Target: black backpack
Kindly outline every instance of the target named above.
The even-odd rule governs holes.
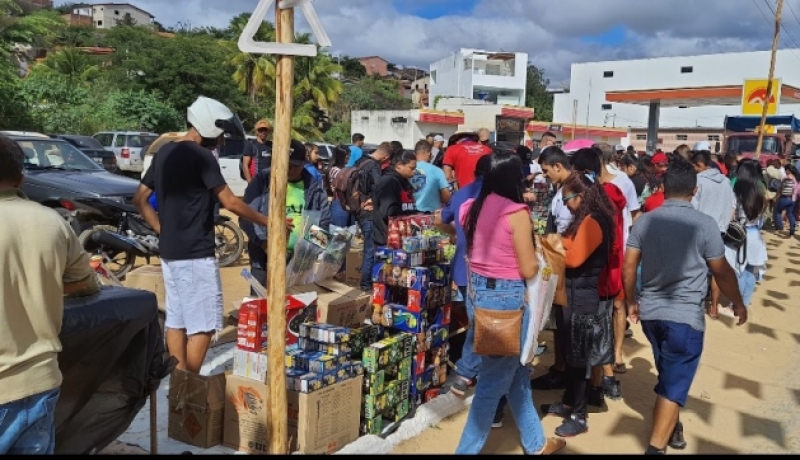
[[[338,200],[342,207],[349,213],[353,215],[358,215],[362,209],[365,202],[369,199],[369,194],[370,184],[368,184],[368,175],[366,170],[366,166],[369,162],[375,160],[365,159],[354,166],[342,168],[331,180],[334,195],[334,199]]]

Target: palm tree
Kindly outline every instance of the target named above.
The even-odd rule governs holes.
[[[343,72],[342,66],[336,64],[326,52],[321,51],[314,57],[297,58],[295,64],[295,84],[294,91],[295,97],[305,101],[313,101],[315,105],[321,109],[327,109],[338,100],[343,91],[342,83],[335,77]]]
[[[263,94],[266,85],[270,82],[275,82],[269,76],[275,74],[275,65],[273,60],[266,56],[260,56],[247,53],[239,53],[232,57],[230,62],[236,69],[233,75],[234,80],[242,91],[248,95],[254,105],[258,104],[259,96]]]
[[[41,71],[54,73],[66,77],[70,86],[75,82],[84,82],[92,80],[100,73],[100,68],[95,59],[75,47],[66,47],[47,57],[44,62],[37,65],[37,69]]]

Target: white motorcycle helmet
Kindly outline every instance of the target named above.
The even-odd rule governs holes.
[[[205,139],[216,139],[223,134],[227,134],[232,137],[241,138],[245,137],[244,129],[238,117],[225,105],[218,101],[207,97],[200,96],[187,110],[187,120],[192,127]]]

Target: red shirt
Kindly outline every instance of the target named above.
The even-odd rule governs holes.
[[[622,280],[622,276],[624,261],[624,234],[623,211],[626,207],[627,201],[621,190],[614,184],[607,182],[603,186],[615,211],[613,218],[614,232],[615,236],[611,246],[608,263],[601,273],[599,279],[598,291],[601,297],[607,297],[615,296],[622,291],[623,284]]]
[[[460,189],[471,183],[476,179],[474,173],[479,159],[484,156],[492,153],[491,148],[477,142],[466,141],[466,142],[455,145],[447,148],[442,164],[454,168],[457,184]]]
[[[644,206],[644,212],[648,212],[658,208],[663,204],[665,200],[665,196],[663,190],[661,190],[651,194],[645,201]]]

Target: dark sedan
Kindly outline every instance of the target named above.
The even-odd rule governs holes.
[[[115,154],[106,150],[97,140],[90,136],[70,135],[57,134],[49,136],[52,138],[64,140],[72,145],[92,159],[96,163],[102,166],[109,172],[116,173],[119,171]]]
[[[109,173],[96,163],[66,141],[42,136],[21,136],[9,135],[22,149],[25,154],[23,192],[32,200],[56,210],[69,222],[78,234],[97,220],[103,218],[102,213],[96,205],[99,198],[110,199],[122,203],[130,204],[139,181]]]

